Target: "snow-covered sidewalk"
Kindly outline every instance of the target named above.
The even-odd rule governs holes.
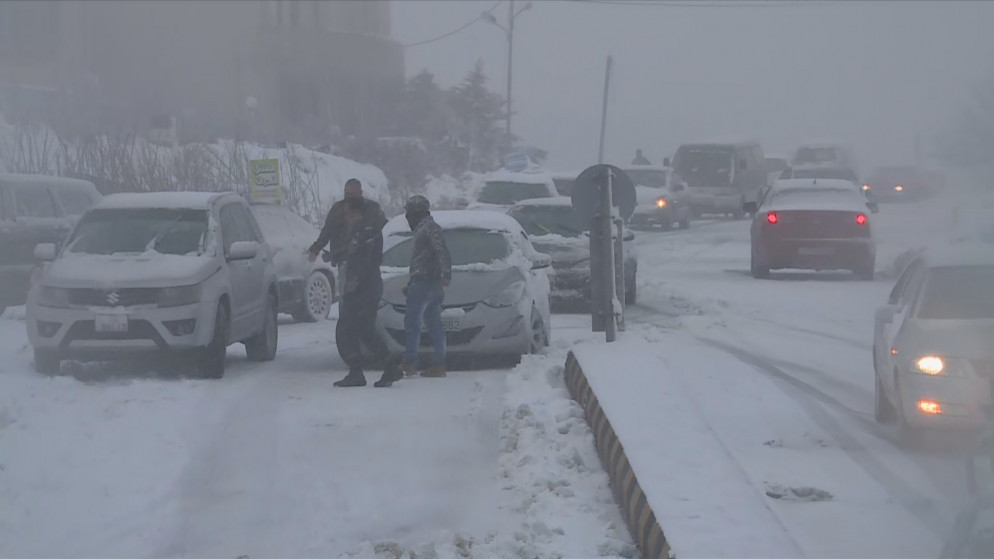
[[[881,465],[880,452],[868,453],[871,436],[862,437],[837,426],[848,419],[808,397],[796,394],[790,385],[722,351],[686,335],[633,325],[615,344],[586,344],[574,350],[585,376],[616,433],[676,557],[936,557],[942,545],[941,535],[927,527],[930,502],[939,499],[927,477],[906,470],[896,474]],[[892,494],[893,485],[916,488],[921,500],[910,507]],[[921,515],[909,511],[917,505]]]

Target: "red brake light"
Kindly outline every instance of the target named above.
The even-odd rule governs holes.
[[[767,219],[768,223],[772,224],[776,224],[778,221],[778,217],[776,213],[774,212],[769,212],[767,215]]]
[[[860,213],[856,216],[856,222],[858,225],[862,225],[866,224],[867,220],[866,214]]]

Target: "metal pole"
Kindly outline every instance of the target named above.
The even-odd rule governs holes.
[[[605,337],[607,342],[613,342],[616,338],[617,326],[615,318],[615,311],[613,302],[616,295],[614,256],[612,206],[613,171],[608,168],[608,174],[602,194],[601,220],[599,224],[602,237],[602,264],[598,272],[603,274],[603,288],[604,296],[602,301],[606,322]]]
[[[623,238],[624,228],[624,222],[620,217],[614,222],[615,228],[615,236],[613,244],[614,252],[614,259],[613,263],[614,267],[617,299],[622,305],[617,310],[617,327],[618,331],[625,331],[625,305],[626,292],[624,252]]]
[[[506,90],[506,141],[509,149],[512,144],[511,120],[512,118],[512,75],[513,53],[514,13],[514,0],[509,0],[508,25],[508,42],[507,65]]]
[[[606,332],[606,311],[603,304],[604,300],[603,274],[599,273],[605,262],[602,253],[603,244],[601,237],[603,230],[600,226],[601,216],[599,212],[590,223],[590,258],[589,267],[591,320],[592,332]]]
[[[612,58],[609,54],[607,58],[605,75],[602,110],[602,121],[601,123],[598,162],[604,164],[604,153],[607,115],[609,88],[610,79],[612,64]]]

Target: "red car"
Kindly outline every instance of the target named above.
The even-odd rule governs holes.
[[[878,205],[867,201],[858,188],[847,181],[794,179],[778,182],[759,203],[751,202],[744,205],[744,210],[754,214],[751,230],[751,274],[756,278],[768,278],[772,269],[851,270],[861,279],[872,280],[874,275],[875,249],[869,214],[876,213]]]

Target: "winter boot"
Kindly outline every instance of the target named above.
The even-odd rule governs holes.
[[[392,358],[387,358],[384,363],[384,372],[380,379],[374,383],[374,387],[388,387],[398,380],[404,379],[404,374],[400,363],[396,360]]]
[[[440,365],[433,365],[426,370],[421,376],[425,377],[434,378],[439,378],[446,377],[446,368],[444,364]]]
[[[366,386],[367,382],[363,372],[361,369],[351,369],[347,376],[340,380],[333,383],[335,387],[361,387]]]
[[[404,360],[402,364],[402,368],[403,374],[407,377],[412,377],[417,375],[417,369],[415,364]]]

